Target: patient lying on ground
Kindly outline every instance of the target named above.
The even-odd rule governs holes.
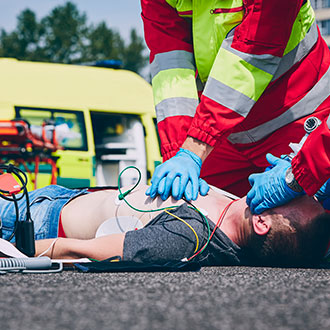
[[[194,204],[207,218],[210,228],[209,230],[204,217],[183,200],[178,201],[171,199],[163,201],[158,197],[153,200],[145,195],[146,186],[141,185],[126,196],[126,200],[133,206],[147,212],[138,212],[119,199],[117,190],[104,190],[93,192],[67,189],[59,186],[49,186],[30,193],[31,214],[35,224],[37,255],[47,249],[58,235],[58,227],[62,228],[63,237],[58,239],[47,254],[53,258],[65,258],[88,257],[100,260],[119,255],[123,260],[158,263],[192,258],[203,266],[218,265],[259,265],[282,266],[313,266],[318,264],[324,255],[330,238],[330,219],[322,207],[314,198],[306,196],[297,199],[286,205],[267,211],[260,215],[252,215],[243,197],[229,205],[231,199],[211,189],[206,197],[199,196]],[[137,223],[127,232],[121,232],[95,237],[99,227],[107,221],[116,221],[122,217],[128,217]],[[0,199],[0,215],[4,228],[4,238],[9,237],[14,227],[15,215],[14,206],[6,201]],[[149,211],[175,205],[179,207],[163,211]],[[215,227],[213,238],[208,243],[208,237]],[[20,202],[20,213],[24,213],[24,203]],[[219,218],[221,223],[216,228]]]

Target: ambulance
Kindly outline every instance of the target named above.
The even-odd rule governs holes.
[[[34,128],[42,127],[45,122],[53,122],[56,128],[56,135],[62,150],[55,151],[57,171],[57,184],[71,188],[98,186],[117,186],[119,173],[129,166],[136,166],[141,172],[141,182],[147,183],[156,167],[161,161],[151,86],[140,75],[127,70],[88,66],[21,61],[9,58],[0,58],[0,120],[24,119]],[[40,164],[37,189],[48,184],[51,170],[48,164]],[[134,169],[125,171],[121,177],[120,185],[135,184],[139,175]],[[29,171],[33,172],[34,163],[29,163]]]

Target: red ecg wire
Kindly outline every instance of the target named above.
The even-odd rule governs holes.
[[[229,208],[237,199],[235,200],[233,200],[229,203],[227,205],[222,212],[217,223],[212,232],[208,240],[204,245],[202,248],[189,258],[188,257],[188,261],[189,261],[203,251],[206,246],[210,241],[214,234],[216,229],[219,227],[219,229],[221,225],[225,215]]]

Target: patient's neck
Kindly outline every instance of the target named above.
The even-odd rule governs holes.
[[[248,215],[248,207],[246,203],[246,198],[241,198],[232,203],[229,207],[224,217],[221,226],[220,224],[220,229],[235,243],[241,247],[245,245],[251,232],[251,228]]]

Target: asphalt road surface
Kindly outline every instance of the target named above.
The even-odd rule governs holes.
[[[210,267],[196,272],[174,273],[105,273],[95,274],[70,271],[54,274],[8,274],[0,276],[1,289],[0,310],[0,329],[48,329],[118,329],[190,329],[251,329],[255,330],[276,329],[297,329],[302,330],[311,329],[315,330],[330,329],[330,270],[322,269],[292,269],[237,267]]]

